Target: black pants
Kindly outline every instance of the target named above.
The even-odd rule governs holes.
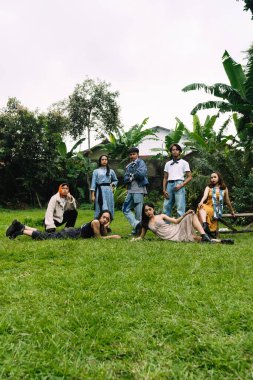
[[[63,219],[61,223],[55,220],[54,221],[55,226],[58,227],[66,223],[65,227],[67,228],[76,226],[75,225],[75,224],[77,217],[78,213],[77,210],[73,209],[74,210],[66,210],[63,215]],[[46,229],[46,226],[45,227]]]
[[[62,225],[66,223],[65,227],[74,227],[77,217],[78,213],[77,210],[73,209],[74,210],[66,210],[63,215],[63,221],[60,223],[56,221],[54,221],[56,226],[57,227]]]
[[[76,239],[81,237],[81,228],[67,228],[69,229],[65,229],[59,232],[48,233],[46,232],[41,232],[37,230],[32,232],[32,239],[37,240],[47,240],[64,239],[68,239],[68,238],[72,239]]]

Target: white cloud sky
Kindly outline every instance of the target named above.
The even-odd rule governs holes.
[[[101,79],[111,83],[113,89],[120,92],[119,103],[121,107],[121,118],[126,129],[150,116],[149,126],[160,125],[167,128],[174,128],[176,116],[188,124],[191,122],[190,111],[199,102],[210,98],[200,92],[182,93],[181,88],[193,82],[203,82],[207,84],[228,82],[220,59],[226,49],[235,60],[243,64],[245,55],[243,51],[248,49],[253,39],[253,23],[250,12],[243,12],[244,2],[233,0],[124,0],[73,0],[69,1],[51,0],[2,0],[0,4],[0,36],[1,50],[0,71],[1,75],[0,98],[0,108],[6,105],[8,97],[16,97],[27,107],[44,111],[53,103],[65,98],[73,92],[75,85],[88,77]]]

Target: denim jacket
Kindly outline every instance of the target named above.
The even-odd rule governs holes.
[[[142,187],[148,184],[147,172],[147,168],[145,163],[143,160],[138,158],[138,159],[133,162],[130,162],[126,167],[124,175],[124,184],[129,185],[132,181],[133,179],[137,181],[139,187]]]

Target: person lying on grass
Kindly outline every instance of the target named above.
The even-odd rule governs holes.
[[[37,229],[25,225],[16,220],[13,221],[6,231],[6,236],[11,239],[15,239],[18,235],[26,235],[31,237],[35,240],[64,239],[68,238],[75,239],[79,238],[86,239],[94,237],[96,238],[109,239],[117,239],[122,238],[118,235],[108,235],[110,231],[109,226],[112,219],[110,211],[104,210],[100,212],[97,218],[88,223],[84,224],[79,228],[66,228],[59,232],[54,232],[50,233],[38,231]]]
[[[160,238],[164,240],[169,240],[177,242],[190,242],[197,241],[207,243],[218,242],[230,244],[234,244],[233,240],[229,239],[217,240],[219,239],[212,239],[206,234],[197,217],[193,210],[188,210],[185,214],[180,217],[176,219],[168,216],[164,214],[155,215],[155,211],[153,203],[144,203],[142,211],[142,219],[141,226],[142,224],[141,232],[139,237],[132,240],[139,240],[143,239],[148,229],[149,229],[156,235]],[[195,230],[199,232],[200,236],[195,234]],[[171,224],[165,223],[167,222]]]

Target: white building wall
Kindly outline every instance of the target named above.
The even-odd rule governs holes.
[[[165,155],[167,155],[167,153],[165,149],[165,137],[169,132],[170,131],[163,128],[159,128],[159,126],[156,133],[158,140],[149,140],[149,139],[142,142],[138,147],[140,152],[139,152],[141,156],[152,156],[161,153]],[[153,151],[154,148],[158,148],[161,150],[159,151]]]

